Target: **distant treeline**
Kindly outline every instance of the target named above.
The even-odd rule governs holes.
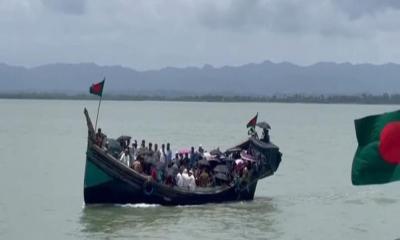
[[[318,95],[296,94],[282,94],[270,96],[229,96],[219,95],[175,96],[142,95],[104,95],[102,100],[122,100],[145,101],[181,101],[204,102],[265,102],[288,103],[338,103],[345,104],[349,103],[358,104],[400,104],[400,94],[385,94],[379,95],[364,94],[356,95]],[[50,100],[54,99],[65,100],[94,100],[99,98],[88,94],[73,94],[75,95],[59,93],[0,93],[0,98],[5,99],[46,99]]]

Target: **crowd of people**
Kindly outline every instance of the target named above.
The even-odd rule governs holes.
[[[196,150],[193,146],[187,151],[172,152],[170,143],[163,144],[159,147],[157,143],[154,144],[150,142],[146,145],[146,141],[142,140],[139,147],[136,139],[131,144],[130,137],[126,137],[119,139],[119,144],[122,151],[114,156],[125,165],[139,173],[147,175],[154,181],[171,186],[176,186],[193,191],[198,187],[212,187],[216,185],[228,184],[232,181],[235,174],[243,178],[248,178],[249,169],[251,169],[251,164],[241,163],[236,165],[231,175],[228,171],[226,180],[215,179],[215,173],[208,164],[202,164],[211,154],[206,152],[201,145]],[[99,132],[96,133],[96,144],[106,149],[108,148],[106,138],[99,128]]]

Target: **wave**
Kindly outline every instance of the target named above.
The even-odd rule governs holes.
[[[148,208],[159,207],[162,205],[156,204],[149,204],[143,203],[139,203],[137,204],[117,204],[114,206],[118,206],[126,208]]]

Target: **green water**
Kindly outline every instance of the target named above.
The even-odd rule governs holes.
[[[84,207],[83,200],[84,165],[87,132],[83,112],[85,105],[94,120],[97,107],[97,101],[62,101],[0,100],[0,221],[0,239],[206,239],[394,239],[400,237],[398,216],[400,212],[400,183],[373,186],[353,187],[350,181],[351,164],[356,146],[353,120],[361,116],[399,109],[395,106],[292,104],[241,103],[204,103],[103,101],[98,125],[111,137],[128,134],[139,140],[144,139],[157,143],[171,142],[173,149],[201,144],[207,149],[218,146],[224,149],[237,143],[246,138],[245,124],[258,111],[260,120],[265,120],[272,125],[271,140],[281,147],[284,157],[277,174],[259,182],[254,201],[181,207],[168,207],[140,204],[136,205]]]

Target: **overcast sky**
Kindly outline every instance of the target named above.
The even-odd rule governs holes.
[[[400,63],[400,1],[394,0],[193,0],[0,0],[0,62],[17,65],[32,66],[57,62],[77,63],[82,62],[94,62],[101,65],[122,65],[141,70],[162,68],[168,66],[201,66],[205,64],[211,64],[215,66],[237,65],[268,60],[275,62],[286,61],[302,65],[308,65],[320,61],[363,63],[384,63],[391,62]]]

